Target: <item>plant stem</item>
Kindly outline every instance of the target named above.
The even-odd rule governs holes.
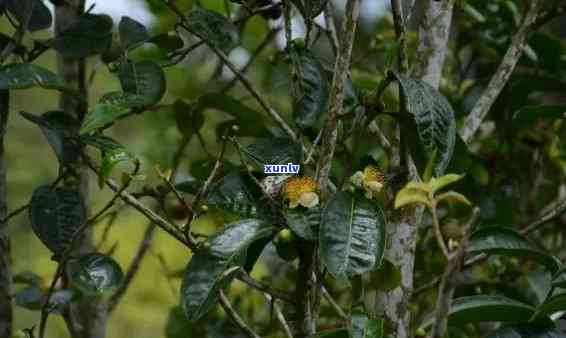
[[[436,240],[445,258],[449,259],[450,255],[450,253],[446,245],[440,226],[437,213],[436,207],[436,203],[432,203],[434,204],[430,207],[430,211],[432,218],[433,226]]]

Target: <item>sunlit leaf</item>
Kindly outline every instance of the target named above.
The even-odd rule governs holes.
[[[443,201],[445,200],[451,202],[458,202],[466,205],[471,206],[472,204],[465,196],[457,192],[452,191],[448,191],[450,192],[443,193],[437,196],[436,198],[437,202]]]
[[[60,78],[52,72],[40,66],[29,63],[20,63],[16,64],[11,64],[0,67],[0,90],[9,89],[25,89],[37,86],[38,87],[53,89],[65,89],[65,85],[62,79]]]
[[[429,199],[428,195],[421,190],[414,189],[406,187],[397,193],[394,205],[395,209],[397,209],[408,205],[415,204],[422,204],[431,207],[431,202]]]
[[[112,92],[103,96],[98,103],[91,108],[86,116],[80,129],[80,134],[86,134],[101,128],[106,127],[113,123],[116,120],[130,113],[133,108],[139,108],[145,103],[145,99],[140,95],[117,92]]]
[[[431,187],[433,192],[437,192],[437,191],[442,189],[447,186],[452,184],[462,179],[464,175],[451,174],[447,174],[439,177],[432,177],[429,182],[429,186]]]

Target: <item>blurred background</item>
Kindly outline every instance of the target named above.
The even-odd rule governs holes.
[[[499,62],[520,19],[520,2],[497,0],[487,1],[460,1],[454,17],[455,29],[441,90],[450,100],[460,117],[466,114]],[[174,154],[182,137],[176,126],[172,103],[180,99],[190,102],[205,93],[218,91],[234,78],[230,71],[218,67],[218,61],[206,48],[201,47],[182,62],[166,69],[168,92],[158,107],[141,115],[118,122],[108,133],[144,161],[142,170],[150,184],[157,181],[156,168],[170,168]],[[124,299],[110,319],[108,338],[192,337],[185,332],[192,331],[177,309],[180,280],[175,274],[183,269],[189,258],[185,249],[158,231],[150,251]],[[58,160],[37,128],[16,113],[23,111],[37,114],[58,108],[58,92],[39,89],[12,92],[11,113],[6,139],[10,211],[27,203],[34,188],[53,181],[57,175]],[[388,0],[362,0],[361,23],[354,50],[352,78],[360,91],[373,89],[381,79],[395,49],[394,36]],[[557,22],[534,37],[511,84],[519,84],[529,80],[528,71],[537,73],[542,82],[530,83],[531,92],[544,92],[544,98],[529,96],[518,98],[521,102],[529,100],[564,101],[564,94],[554,94],[563,82],[566,60],[563,36],[566,32],[566,24]],[[286,64],[272,62],[278,50],[285,46],[285,34],[279,33],[274,41],[259,55],[247,75],[287,118],[291,113],[289,70]],[[32,233],[26,212],[11,220],[9,228],[12,237],[14,272],[33,271],[41,275],[47,286],[56,267],[47,250]],[[109,230],[104,221],[96,225],[95,232],[103,252],[111,250],[123,269],[127,267],[149,222],[126,207]],[[153,35],[173,30],[176,18],[157,0],[88,0],[87,7],[94,5],[92,12],[110,14],[116,25],[125,14],[145,24]],[[489,212],[490,203],[508,203],[509,209],[493,208],[493,214],[484,216],[513,222],[513,196],[521,193],[521,187],[501,192],[489,190],[501,182],[492,172],[496,169],[504,174],[516,168],[495,168],[486,155],[513,151],[498,148],[496,140],[489,140],[482,146],[486,159],[469,171],[484,192],[488,192],[495,197],[483,208]],[[202,131],[203,143],[193,137],[185,153],[178,179],[197,175],[199,163],[206,161],[220,149],[215,126],[231,117],[221,112],[214,111],[207,114]],[[240,45],[230,53],[230,58],[239,66],[244,66],[269,31],[282,25],[280,20],[266,20],[259,16],[247,22]],[[96,56],[88,60],[88,70],[90,77],[89,100],[92,105],[104,94],[120,89],[118,80]],[[236,307],[247,312],[246,318],[268,318],[269,306],[259,294],[236,301]],[[563,179],[566,168],[563,143],[559,139],[548,150],[556,174]],[[269,255],[254,271],[254,277],[261,278],[268,266],[281,266],[281,277],[292,274],[291,264]],[[38,323],[39,313],[16,307],[16,329],[22,329]],[[50,317],[48,336],[52,338],[67,337],[67,331],[61,318],[55,315]],[[134,59],[151,59],[166,63],[166,58],[158,49],[148,46],[135,51]],[[91,186],[94,210],[108,200],[108,190],[100,190],[93,178]],[[328,65],[332,65],[331,47],[322,37],[315,46],[316,52]],[[197,232],[210,233],[219,223],[211,215],[198,219]],[[244,89],[237,84],[229,94],[256,108],[256,104]],[[221,0],[200,0],[201,5],[226,14],[225,2]],[[39,64],[56,71],[55,53],[51,51],[41,56]],[[305,35],[303,22],[297,15],[293,28],[294,38]],[[335,0],[337,24],[341,22],[344,0]],[[179,7],[188,11],[195,1],[177,0]],[[47,39],[53,31],[43,31],[33,35],[33,39]],[[2,18],[0,30],[11,35],[12,28]],[[236,282],[231,291],[235,296],[245,288]],[[557,83],[554,90],[547,89],[551,80],[544,80],[546,75]],[[282,287],[291,287],[282,278],[273,282]],[[409,36],[409,42],[415,44],[414,29]],[[228,153],[229,157],[236,163],[238,154]],[[468,3],[474,5],[476,12],[466,10]],[[497,104],[506,106],[514,104],[506,101]],[[214,330],[209,330],[209,336],[215,336]],[[32,44],[29,36],[25,42]],[[528,178],[520,184],[528,184]],[[506,186],[515,187],[513,182]]]

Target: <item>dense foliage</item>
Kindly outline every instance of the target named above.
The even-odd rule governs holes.
[[[54,13],[40,0],[7,0],[0,2],[0,12],[12,32],[0,35],[0,141],[10,137],[8,118],[22,118],[44,136],[58,160],[58,177],[35,188],[24,207],[7,210],[6,176],[10,177],[2,149],[0,164],[0,338],[20,335],[45,338],[49,316],[62,316],[72,338],[114,337],[105,324],[124,296],[150,247],[155,228],[183,246],[190,258],[182,272],[164,273],[163,278],[179,279],[178,304],[172,304],[164,334],[168,337],[417,337],[566,337],[566,275],[564,237],[566,157],[565,130],[566,47],[563,30],[565,6],[562,0],[490,1],[461,0],[391,1],[392,14],[364,26],[359,17],[360,0],[347,0],[344,9],[326,0],[148,1],[162,25],[152,30],[126,15],[116,24],[107,14],[95,14],[81,1],[52,1]],[[126,270],[93,240],[93,226],[108,222],[105,233],[125,207],[137,211],[151,223]],[[47,284],[35,272],[11,270],[9,221],[26,209],[32,231],[50,252],[56,271]],[[10,105],[10,94],[38,87],[57,93],[62,101],[59,111],[15,112]],[[149,154],[138,154],[119,140],[131,122],[151,114],[167,117],[153,120]],[[89,83],[102,66],[119,82],[119,90],[106,90],[98,97],[88,96]],[[16,306],[39,312],[38,321],[12,331],[12,308]],[[194,77],[181,89],[172,89],[172,72],[180,72],[189,67]],[[264,174],[266,166],[300,164],[299,174]],[[235,63],[234,50],[256,46],[245,65]],[[198,79],[199,66],[213,57],[216,65],[206,80]],[[58,69],[53,71],[37,60],[52,51],[58,59]],[[55,32],[50,38],[37,38],[34,32],[47,30],[55,19]],[[170,125],[175,127],[175,145],[165,135]],[[191,141],[200,145],[198,154],[186,151]],[[296,24],[304,28],[304,36],[292,35]],[[106,198],[101,207],[94,207],[93,198]],[[89,175],[96,176],[96,184],[89,184]]]

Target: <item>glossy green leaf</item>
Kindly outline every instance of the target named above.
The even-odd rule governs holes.
[[[383,320],[373,319],[369,318],[367,314],[362,313],[358,312],[354,312],[351,317],[351,338],[383,338]]]
[[[80,146],[74,139],[79,128],[80,124],[75,118],[61,111],[51,111],[38,116],[24,112],[20,112],[23,117],[39,126],[44,135],[54,151],[59,161],[64,164],[68,163],[72,163],[76,161],[80,153]]]
[[[224,16],[217,12],[200,7],[198,7],[187,15],[187,23],[189,31],[209,43],[222,50],[229,50],[236,46],[238,42],[238,28],[233,24]]]
[[[245,217],[257,216],[257,203],[261,195],[255,183],[251,179],[248,174],[244,172],[235,171],[229,173],[221,179],[211,185],[207,199],[207,203],[213,205],[217,206],[224,210],[232,212]]]
[[[100,150],[107,151],[118,149],[123,147],[122,145],[113,139],[107,136],[97,134],[93,135],[81,135],[80,140],[84,143],[92,146]]]
[[[44,299],[44,293],[39,287],[35,286],[31,286],[22,289],[16,292],[15,297],[15,303],[19,306],[29,310],[36,311],[41,309]]]
[[[302,150],[300,145],[291,139],[283,137],[271,137],[267,138],[260,138],[247,147],[240,150],[247,156],[263,169],[263,165],[280,164],[287,164],[289,163],[298,164],[302,162]]]
[[[11,89],[25,89],[33,87],[41,87],[51,89],[65,89],[65,84],[57,75],[42,67],[31,63],[20,63],[16,64],[11,64],[0,67],[0,90]]]
[[[331,198],[323,210],[319,236],[319,249],[322,260],[330,273],[337,278],[354,276],[370,271],[379,266],[383,257],[386,240],[386,221],[383,213],[375,202],[346,192],[339,192]]]
[[[456,124],[454,112],[450,104],[445,97],[432,87],[425,82],[408,77],[404,75],[395,73],[396,78],[399,80],[406,98],[406,104],[407,110],[412,116],[415,122],[419,141],[426,154],[427,159],[430,159],[436,151],[437,162],[435,169],[435,176],[441,176],[449,164],[452,157],[456,139]],[[422,169],[424,170],[425,163]]]
[[[527,323],[517,324],[510,326],[504,326],[487,335],[486,338],[566,338],[566,333],[558,329],[552,323],[544,322],[542,323]]]
[[[86,134],[101,128],[107,127],[115,121],[120,118],[131,113],[131,110],[140,107],[145,103],[145,99],[140,95],[118,92],[113,92],[104,95],[96,105],[92,108],[91,108],[86,116],[80,129],[80,134]]]
[[[206,314],[216,303],[219,290],[227,286],[231,280],[231,274],[225,275],[226,270],[235,266],[242,266],[245,262],[246,250],[252,243],[275,232],[275,228],[266,226],[262,221],[255,219],[246,219],[230,224],[209,239],[210,247],[196,253],[188,264],[181,288],[181,301],[185,314],[190,321],[196,321]]]
[[[149,39],[149,35],[145,26],[139,22],[127,16],[123,16],[119,24],[118,31],[119,29],[120,42],[123,49],[127,49],[134,48]]]
[[[51,41],[52,47],[64,56],[71,58],[81,58],[102,53],[110,47],[112,42],[112,32],[113,22],[111,17],[107,15],[84,14],[80,16],[76,22],[72,24]]]
[[[439,177],[432,177],[429,182],[428,184],[429,184],[433,193],[459,181],[460,180],[464,177],[463,175],[451,174],[447,174]]]
[[[527,106],[522,108],[516,112],[513,117],[513,122],[518,126],[526,127],[530,127],[537,119],[547,119],[551,120],[558,119],[562,119],[566,118],[566,105],[542,105],[538,106]]]
[[[493,226],[481,228],[471,235],[470,242],[467,251],[469,254],[483,253],[508,256],[523,257],[528,257],[536,260],[548,268],[551,273],[555,273],[559,268],[559,263],[555,258],[550,255],[545,253],[522,235],[508,228],[502,227]]]
[[[76,288],[86,295],[98,295],[111,292],[117,289],[123,281],[124,277],[122,270],[118,264],[111,257],[97,253],[83,255],[78,258],[71,259],[67,262],[66,271],[67,276],[72,284]]]
[[[5,3],[6,9],[18,20],[20,24],[27,24],[27,29],[30,31],[35,31],[50,28],[53,20],[52,15],[48,7],[40,0],[6,0]]]
[[[466,323],[483,322],[515,322],[528,321],[534,313],[534,308],[529,305],[503,296],[495,295],[479,295],[475,296],[470,296],[454,299],[449,314],[449,323],[452,325],[461,325]],[[433,324],[434,318],[431,317],[423,323],[422,327],[427,328]]]
[[[34,232],[37,236],[44,244],[48,248],[54,253],[56,257],[63,253],[69,245],[76,231],[86,220],[86,210],[83,199],[79,191],[75,189],[62,187],[52,188],[48,184],[35,189],[30,203],[29,214],[31,225]]]
[[[536,314],[533,316],[536,318],[543,318],[551,315],[557,312],[566,311],[566,292],[561,294],[555,295],[546,300],[546,301],[537,307]]]
[[[122,64],[119,70],[119,76],[121,85],[124,92],[137,95],[143,99],[143,106],[150,106],[159,102],[165,93],[166,89],[166,82],[165,75],[161,67],[155,62],[147,60],[141,61],[127,61]]]
[[[443,201],[456,202],[471,206],[472,204],[465,196],[457,192],[451,191],[448,192],[440,194],[436,197],[437,202]]]
[[[305,208],[287,209],[283,212],[288,225],[296,235],[305,240],[309,241],[313,241],[317,238],[318,230],[321,220],[321,209],[317,207],[307,209]]]
[[[290,52],[292,63],[293,116],[296,123],[300,128],[306,128],[313,127],[327,110],[329,94],[329,84],[322,65],[315,55],[303,47],[293,47]]]

